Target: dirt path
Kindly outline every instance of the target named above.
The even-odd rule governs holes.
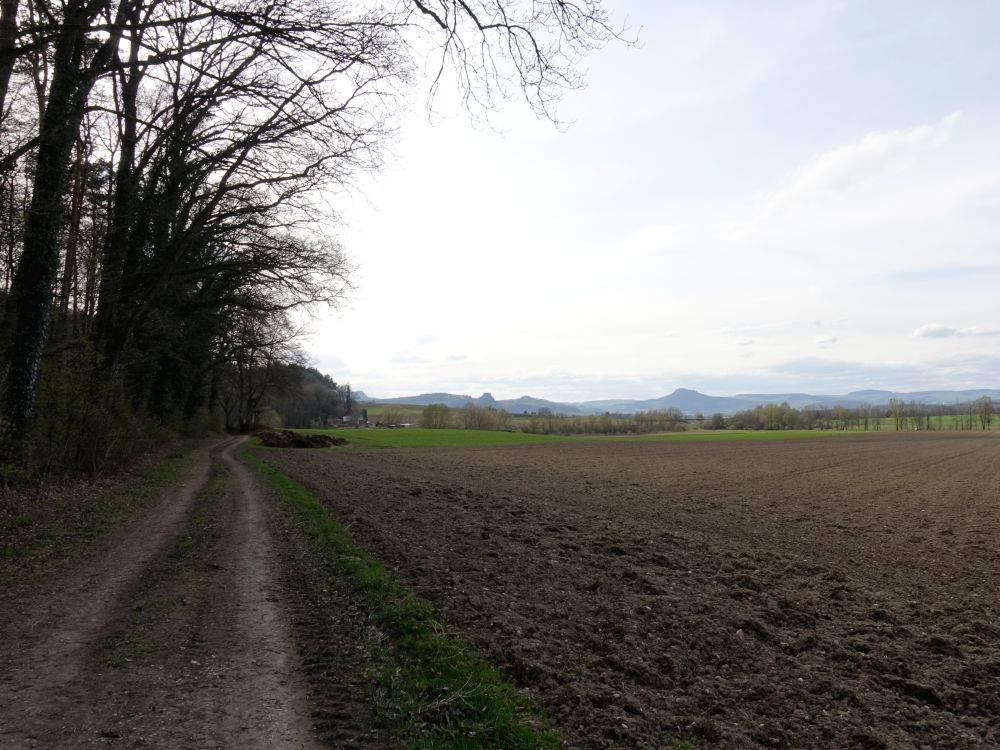
[[[141,520],[113,535],[67,574],[24,593],[0,598],[0,748],[143,747],[149,748],[220,747],[311,748],[321,746],[313,731],[315,706],[294,635],[293,610],[300,595],[288,589],[288,537],[272,503],[259,492],[250,474],[232,455],[241,440],[232,438],[199,455],[181,487],[158,502]]]
[[[111,536],[70,574],[47,583],[26,600],[0,601],[0,641],[4,646],[0,659],[0,739],[7,745],[30,744],[29,740],[49,727],[73,696],[67,688],[78,681],[88,649],[106,625],[116,604],[134,582],[137,575],[181,533],[197,495],[207,479],[211,459],[207,452],[197,457],[190,473],[177,491],[162,498],[140,522]]]

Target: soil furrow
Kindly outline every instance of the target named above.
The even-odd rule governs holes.
[[[417,591],[436,602],[446,620],[478,643],[523,686],[533,691],[581,747],[662,748],[679,735],[719,748],[975,748],[1000,744],[1000,630],[1000,581],[993,538],[1000,529],[1000,443],[992,434],[888,434],[793,442],[715,444],[710,449],[678,443],[547,444],[489,449],[269,452],[266,458],[310,488],[345,525]]]

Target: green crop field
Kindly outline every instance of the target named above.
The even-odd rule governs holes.
[[[371,428],[367,429],[340,428],[333,430],[302,430],[302,432],[331,434],[346,438],[353,445],[378,448],[410,448],[427,447],[515,445],[562,441],[633,442],[646,442],[795,440],[837,435],[852,434],[844,431],[822,430],[756,431],[692,431],[634,436],[621,436],[599,435],[575,436],[543,435],[526,433],[455,429],[424,429],[420,428],[392,429]]]
[[[351,428],[341,428],[333,430],[303,430],[303,432],[330,434],[346,438],[351,444],[365,447],[386,448],[437,447],[480,445],[503,445],[548,442],[563,439],[555,436],[535,435],[517,432],[507,432],[455,429],[430,429],[416,428],[394,429],[368,428],[355,429]]]
[[[967,415],[945,415],[941,416],[931,416],[930,421],[932,430],[948,430],[965,429],[969,418]],[[883,417],[878,420],[882,430],[895,430],[895,420],[891,417]],[[989,430],[1000,430],[1000,415],[994,415]],[[914,418],[907,418],[905,430],[912,430],[914,425],[918,420]],[[978,415],[973,417],[973,423],[975,431],[981,429]]]

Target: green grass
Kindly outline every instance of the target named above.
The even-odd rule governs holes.
[[[932,430],[968,430],[965,426],[968,421],[968,415],[953,415],[931,416],[930,421]],[[877,420],[880,424],[883,431],[895,431],[895,419],[891,417],[882,417]],[[993,415],[989,429],[994,431],[1000,430],[1000,415]],[[912,431],[914,424],[919,420],[907,417],[905,431]],[[973,420],[974,427],[972,431],[981,431],[979,417],[975,416]]]
[[[0,587],[27,580],[42,573],[55,563],[76,558],[93,545],[94,541],[125,521],[174,486],[189,469],[191,462],[189,454],[174,453],[156,460],[144,468],[138,477],[124,476],[110,483],[89,485],[81,482],[44,488],[37,496],[18,493],[11,489],[6,500],[0,493],[0,502],[7,502],[9,507],[17,507],[19,511],[8,516],[0,514]]]
[[[179,538],[165,560],[155,562],[152,569],[146,571],[144,578],[149,581],[149,587],[142,590],[132,604],[129,622],[120,630],[110,635],[107,640],[109,666],[121,668],[169,648],[172,641],[181,630],[176,622],[185,611],[197,607],[205,592],[202,578],[198,573],[199,557],[212,548],[212,535],[218,510],[226,495],[229,479],[228,472],[218,459],[213,459],[212,469],[208,481],[199,493],[185,533]]]
[[[577,435],[567,436],[478,430],[409,428],[405,429],[357,429],[345,428],[333,430],[300,430],[301,432],[331,434],[346,438],[352,445],[370,448],[416,448],[519,445],[558,442],[654,442],[791,440],[857,433],[829,430],[743,431],[691,431],[672,433],[626,436],[604,435]]]
[[[333,564],[339,576],[366,602],[369,619],[386,637],[376,655],[377,709],[382,719],[408,739],[409,747],[424,750],[503,748],[511,750],[542,750],[562,747],[560,737],[548,727],[539,710],[481,658],[473,647],[448,634],[429,604],[413,596],[383,565],[355,544],[348,533],[304,487],[259,460],[248,450],[243,450],[242,457],[266,479],[322,557]]]
[[[301,430],[302,432],[330,434],[346,438],[351,444],[364,447],[387,448],[436,447],[486,445],[505,445],[548,442],[566,439],[555,436],[538,435],[516,432],[508,432],[477,430],[408,428],[402,429],[383,429],[379,428],[361,429],[344,428],[335,430]]]

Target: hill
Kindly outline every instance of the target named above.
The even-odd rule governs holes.
[[[438,403],[454,408],[461,408],[469,403],[502,409],[514,414],[533,413],[547,409],[556,414],[574,415],[611,413],[624,414],[676,408],[686,415],[698,413],[709,415],[715,413],[730,414],[764,404],[786,402],[794,408],[831,408],[835,406],[854,408],[865,405],[885,406],[893,398],[925,404],[954,405],[971,401],[986,395],[1000,402],[1000,390],[990,389],[946,390],[903,392],[883,390],[861,390],[842,395],[819,395],[804,393],[750,393],[731,396],[712,396],[692,389],[678,388],[668,395],[651,399],[606,399],[577,402],[557,402],[525,395],[516,399],[496,399],[488,392],[476,398],[470,396],[445,393],[425,393],[413,396],[384,399],[371,398],[359,399],[378,404],[402,404],[420,406]]]
[[[432,404],[443,404],[452,408],[461,408],[470,403],[478,406],[491,407],[518,414],[526,412],[533,414],[547,408],[554,413],[567,414],[581,414],[588,413],[571,404],[555,402],[525,395],[516,399],[497,400],[488,391],[477,398],[465,395],[436,392],[411,396],[382,399],[367,397],[357,400],[377,404],[390,404],[420,406],[426,406]]]

